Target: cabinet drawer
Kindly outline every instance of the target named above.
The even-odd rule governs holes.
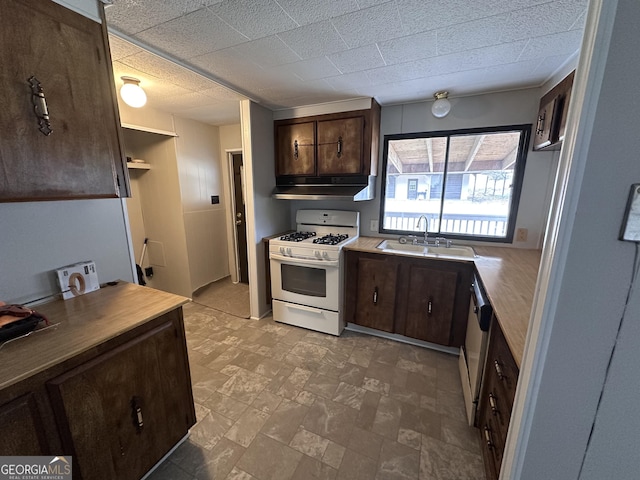
[[[494,420],[490,412],[484,412],[480,419],[480,424],[479,424],[483,456],[487,480],[498,480],[504,449],[504,440],[499,433]]]
[[[489,357],[487,359],[487,367],[496,378],[496,390],[505,401],[510,413],[515,395],[519,370],[511,353],[505,338],[496,321],[491,333]]]

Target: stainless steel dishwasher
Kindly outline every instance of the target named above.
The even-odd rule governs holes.
[[[463,392],[469,425],[474,426],[480,392],[488,339],[488,334],[492,313],[492,308],[487,298],[479,278],[474,274],[471,286],[471,296],[465,342],[460,351],[459,364]]]

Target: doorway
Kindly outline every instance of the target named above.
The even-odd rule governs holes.
[[[246,229],[246,217],[244,187],[245,183],[242,153],[230,153],[230,160],[232,164],[233,180],[233,207],[235,227],[236,251],[236,255],[239,277],[239,282],[249,284],[248,267],[247,242]]]

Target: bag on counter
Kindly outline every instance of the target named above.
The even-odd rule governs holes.
[[[0,343],[19,336],[24,335],[34,330],[39,322],[44,321],[46,325],[50,325],[48,319],[43,315],[30,308],[17,304],[6,305],[2,304],[0,307]]]

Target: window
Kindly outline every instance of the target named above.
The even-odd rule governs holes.
[[[388,135],[384,138],[383,188],[380,217],[381,233],[414,234],[420,231],[416,228],[417,220],[423,215],[428,218],[428,233],[454,239],[512,242],[530,134],[531,125],[516,125],[504,127],[410,134]]]

